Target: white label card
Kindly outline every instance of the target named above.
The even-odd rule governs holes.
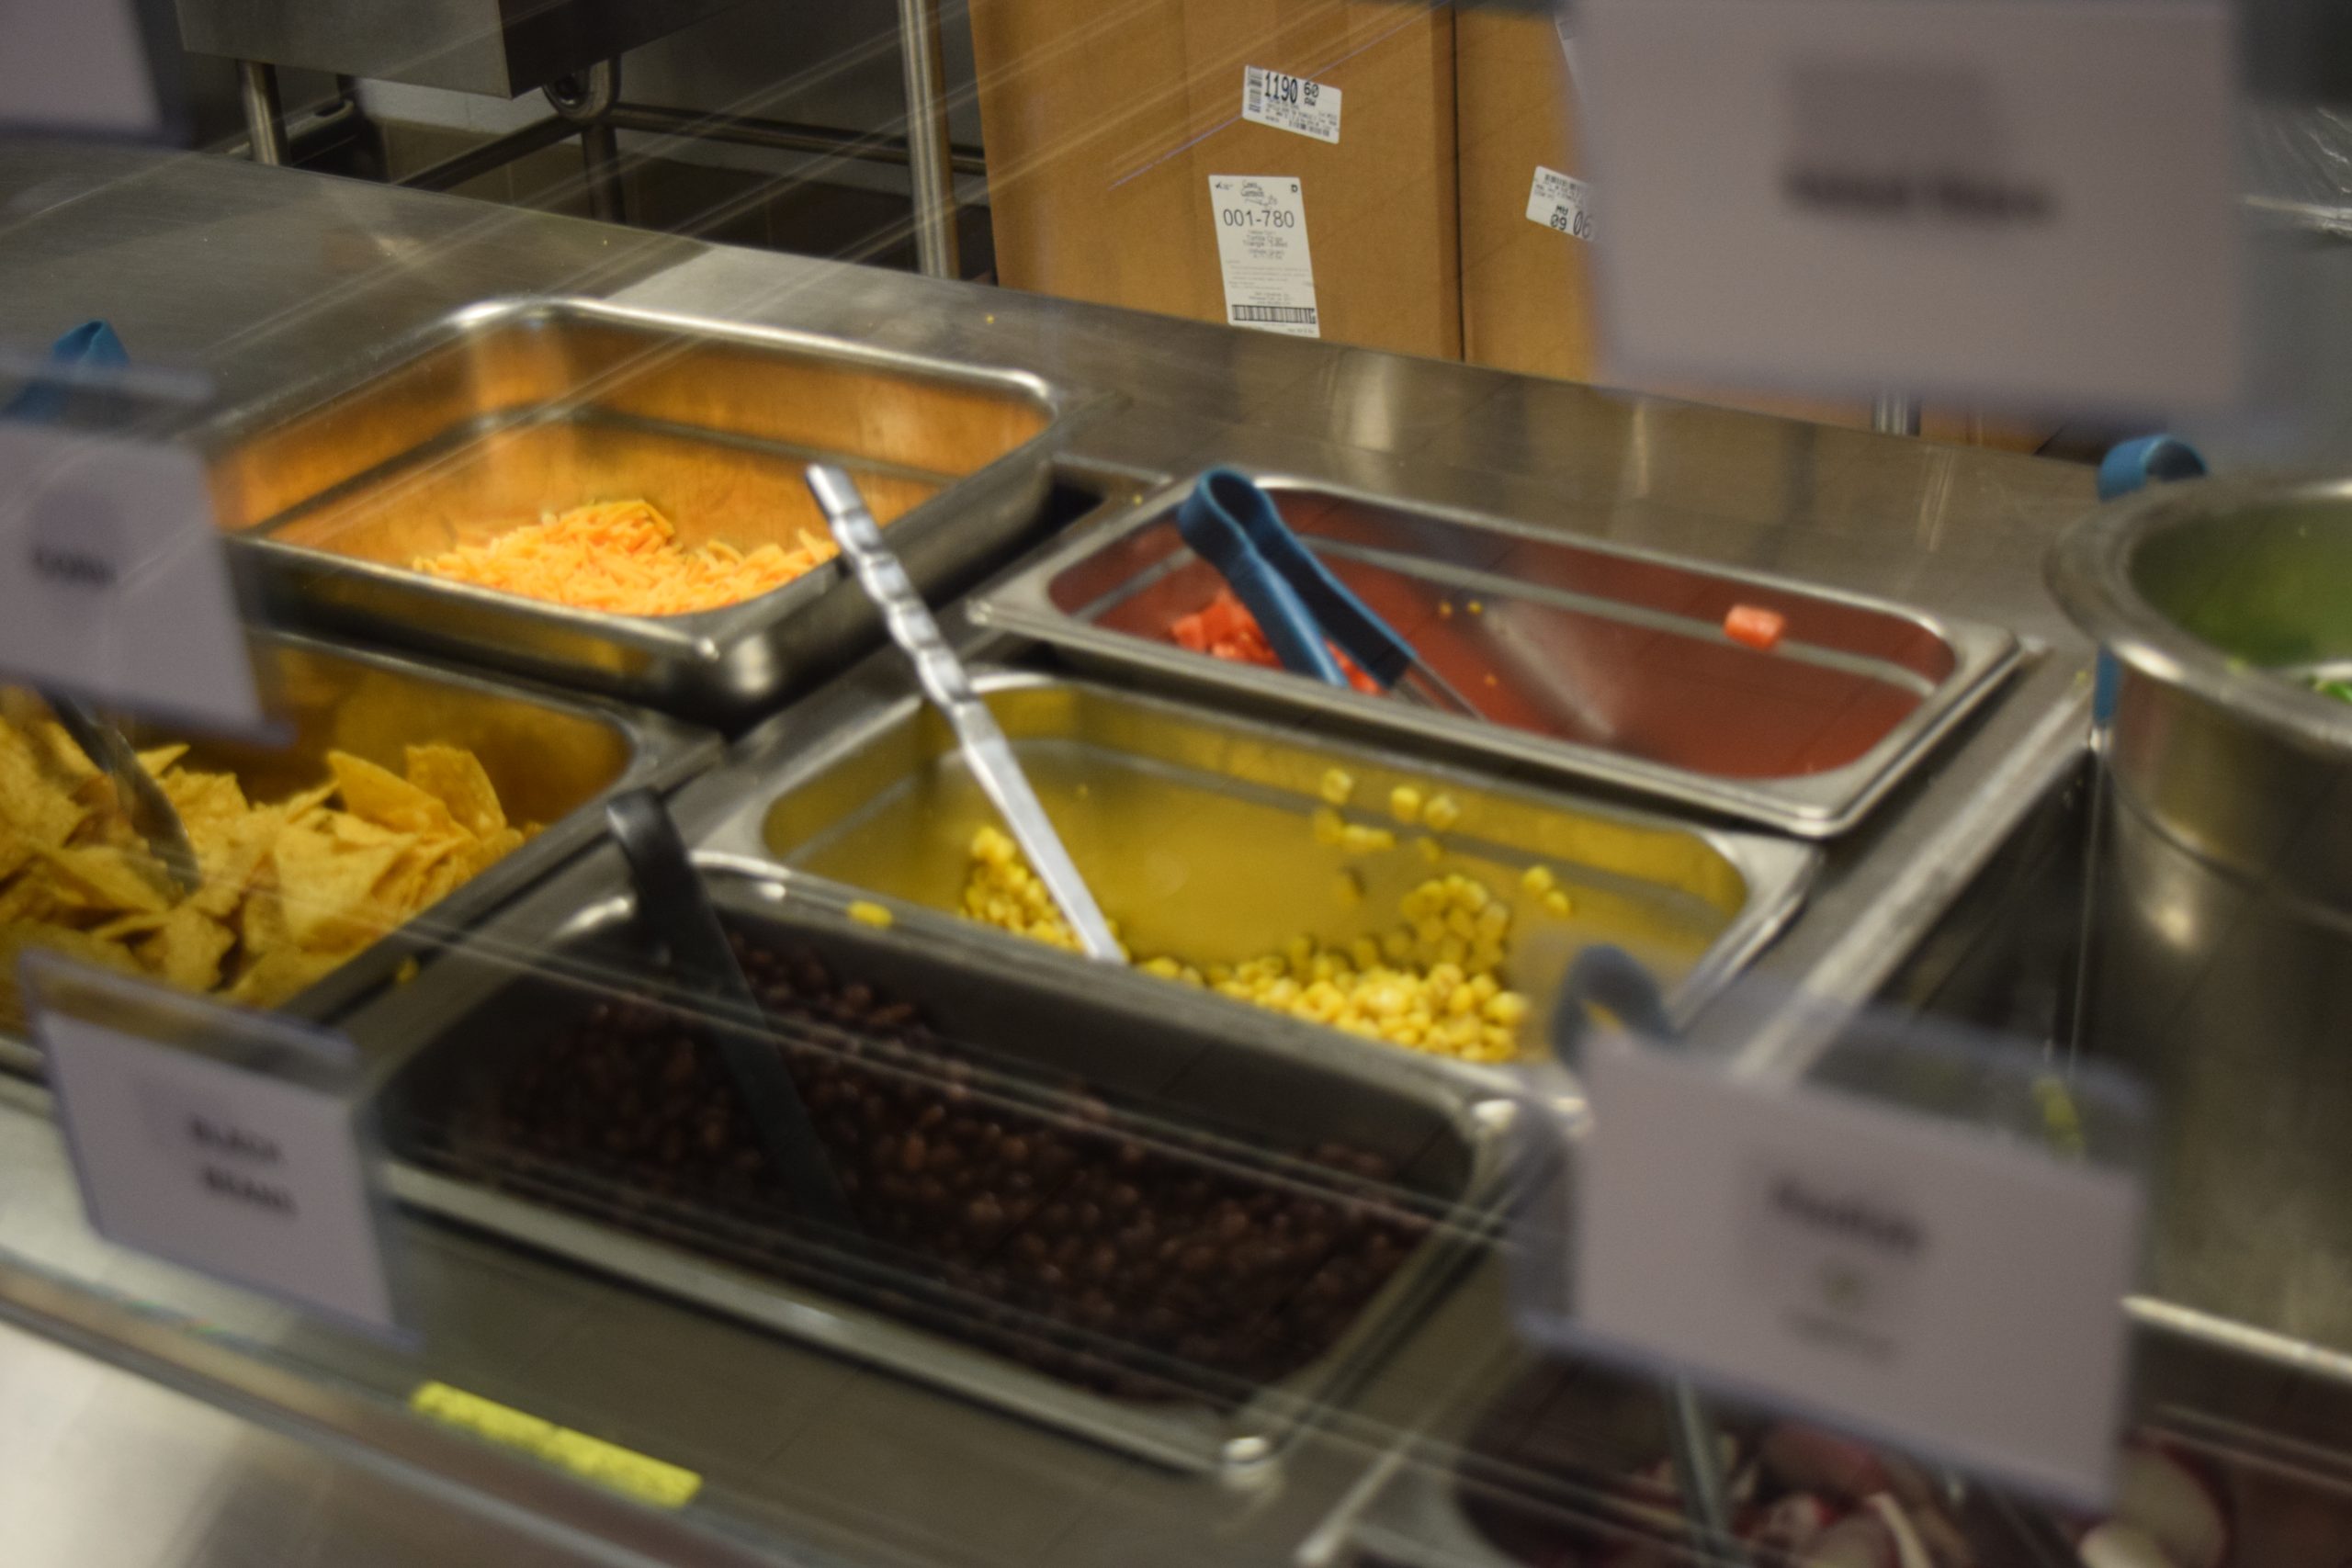
[[[1293,335],[1319,338],[1319,320],[1300,181],[1295,176],[1209,175],[1212,209],[1229,323]]]
[[[1611,233],[1601,262],[1601,322],[1612,376],[1836,391],[1886,390],[2154,413],[2224,402],[2236,393],[2242,356],[2233,7],[2210,0],[1580,0],[1576,31],[1591,174],[1611,192]]]
[[[2135,1179],[1848,1094],[1755,1086],[1617,1036],[1597,1042],[1586,1058],[1594,1123],[1577,1156],[1574,1281],[1576,1333],[1645,1359],[1662,1359],[1735,1393],[1806,1411],[2042,1492],[2097,1501],[2109,1485],[2129,1358],[2124,1299],[2135,1279],[2142,1204]]]
[[[1525,216],[1530,220],[1581,241],[1589,242],[1593,239],[1589,185],[1560,172],[1538,165],[1535,172]]]
[[[201,460],[186,446],[52,424],[0,420],[0,676],[60,689],[124,708],[232,729],[256,730],[265,719]]]
[[[1341,89],[1260,67],[1246,65],[1242,116],[1245,120],[1301,134],[1335,145],[1340,141]]]
[[[108,1239],[362,1325],[388,1330],[395,1325],[393,1297],[381,1244],[380,1218],[351,1099],[145,1037],[122,1024],[36,1004],[34,1020],[92,1227]],[[207,1007],[231,1029],[282,1039],[300,1033],[280,1021],[175,996],[164,1005],[182,1011]]]

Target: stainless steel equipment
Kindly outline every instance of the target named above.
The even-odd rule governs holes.
[[[661,716],[500,682],[391,655],[342,648],[285,634],[254,633],[275,716],[291,734],[284,746],[208,738],[194,739],[183,761],[192,769],[233,772],[251,800],[277,800],[314,786],[329,776],[325,753],[337,748],[399,769],[405,745],[442,741],[478,755],[513,820],[546,825],[531,839],[284,1004],[282,1010],[311,1019],[329,1019],[388,981],[408,958],[428,959],[481,918],[537,881],[605,831],[600,807],[611,795],[641,786],[665,791],[716,759],[717,738]],[[0,1031],[0,1066],[38,1071],[40,1057],[33,1048]],[[132,726],[129,739],[141,747],[187,739],[151,726]]]
[[[2292,1360],[2318,1353],[2352,1375],[2351,1077],[2342,1058],[2352,982],[2352,707],[2308,690],[2290,673],[2352,656],[2352,481],[2217,480],[2159,488],[2100,512],[2066,535],[2050,562],[2052,590],[2114,660],[2103,741],[2105,797],[2094,862],[2083,1048],[2124,1061],[2156,1085],[2161,1116],[2152,1289],[2173,1322]]]
[[[975,619],[1050,642],[1091,665],[1137,670],[1271,701],[1527,770],[1592,779],[1816,837],[1849,829],[2019,659],[2018,640],[2005,630],[1753,573],[1586,541],[1452,509],[1409,505],[1307,480],[1266,480],[1290,527],[1353,590],[1489,716],[1487,722],[1412,706],[1182,649],[1169,635],[1172,621],[1206,604],[1222,583],[1212,568],[1183,545],[1173,517],[1188,488],[1181,485],[1077,537],[980,598]],[[1736,644],[1722,627],[1727,612],[1747,604],[1786,615],[1786,637],[1770,652]]]
[[[130,149],[17,143],[0,163],[0,329],[29,344],[101,307],[141,350],[200,360],[232,400],[271,394],[475,300],[516,293],[609,292],[662,310],[849,338],[956,363],[1019,367],[1055,385],[1114,389],[1118,404],[1069,433],[1068,461],[1149,488],[1216,462],[1239,462],[1515,522],[1538,531],[1770,571],[2010,627],[2054,648],[2007,682],[1857,831],[1829,842],[1801,916],[1755,962],[1758,983],[1843,999],[1871,995],[2082,748],[2088,652],[2048,598],[2039,570],[2051,536],[2091,505],[2091,475],[2078,465],[1848,431],[1609,390],[778,254],[729,249],[516,209],[496,215],[415,192]],[[447,1562],[497,1559],[504,1545],[467,1534],[465,1503],[533,1524],[597,1555],[666,1562],[958,1560],[1057,1567],[1284,1563],[1367,1462],[1511,1339],[1496,1267],[1479,1264],[1343,1404],[1294,1441],[1267,1485],[1236,1489],[1146,1462],[550,1258],[413,1215],[399,1224],[403,1256],[424,1274],[415,1352],[341,1333],[111,1247],[89,1234],[44,1096],[0,1084],[0,1163],[7,1208],[0,1314],[283,1425],[308,1446],[364,1454],[430,1478],[434,1544]],[[697,1471],[706,1483],[690,1509],[660,1514],[406,1413],[400,1402],[431,1376]],[[93,1514],[40,1467],[19,1475],[12,1542]],[[264,1461],[242,1446],[182,1454],[206,1479],[185,1495],[254,1517],[221,1484],[251,1480]],[[373,1516],[322,1549],[339,1568],[386,1550]],[[2282,1373],[2234,1365],[2233,1385],[2279,1386]],[[1329,1049],[1367,1055],[1354,1041],[1304,1032]],[[811,703],[782,722],[842,716]]]
[[[283,616],[452,653],[715,722],[742,723],[880,634],[877,615],[835,563],[741,604],[660,618],[569,608],[418,573],[411,561],[588,502],[643,497],[665,512],[687,547],[719,538],[742,547],[825,535],[800,476],[809,459],[833,460],[854,471],[918,585],[933,590],[1003,551],[1036,521],[1049,481],[1044,436],[1070,400],[1035,378],[775,330],[747,329],[572,299],[492,304],[456,312],[384,355],[233,415],[209,434],[218,513]]]
[[[944,48],[938,0],[898,0],[898,20],[905,106],[905,135],[912,197],[912,221],[919,270],[927,276],[954,278],[961,276]]]
[[[176,0],[181,39],[189,51],[512,98],[725,10],[739,0],[430,0],[430,4],[389,6],[354,0]]]
[[[1429,765],[1408,755],[1105,685],[1002,670],[975,672],[975,684],[1008,737],[1073,857],[1131,953],[1206,965],[1275,953],[1304,932],[1335,947],[1394,930],[1401,897],[1430,876],[1457,871],[1479,881],[1511,909],[1509,979],[1543,1018],[1562,969],[1583,943],[1605,940],[1637,953],[1671,987],[1674,1010],[1685,1017],[1755,953],[1794,912],[1818,860],[1813,852],[1784,840],[1701,828]],[[956,917],[975,831],[994,818],[945,725],[895,681],[890,688],[843,682],[793,710],[740,748],[737,761],[678,803],[681,823],[698,850],[790,866],[893,901],[909,927],[969,933],[1012,958],[1041,952],[1037,943]],[[1369,853],[1317,840],[1310,825],[1334,769],[1353,780],[1356,818],[1396,832],[1395,847]],[[1460,812],[1429,859],[1385,807],[1398,785],[1450,797]],[[1536,863],[1550,867],[1573,912],[1559,916],[1521,878]],[[1075,956],[1045,951],[1080,991],[1100,982]],[[1255,1010],[1213,997],[1240,1028]],[[1349,1036],[1329,1035],[1345,1051],[1363,1049]]]
[[[994,1105],[1035,1104],[1046,1117],[1086,1117],[1050,1086],[1071,1077],[1111,1104],[1105,1127],[1148,1146],[1174,1148],[1208,1128],[1228,1152],[1198,1154],[1203,1168],[1271,1157],[1271,1179],[1295,1193],[1312,1190],[1305,1164],[1283,1173],[1279,1160],[1334,1138],[1385,1156],[1398,1172],[1396,1201],[1429,1223],[1427,1236],[1340,1337],[1278,1382],[1213,1397],[1230,1379],[1173,1363],[1163,1397],[1119,1397],[1020,1362],[960,1327],[986,1323],[989,1303],[888,1261],[820,1247],[811,1235],[625,1186],[599,1189],[592,1173],[505,1153],[460,1123],[458,1107],[527,1045],[578,1024],[621,975],[642,995],[651,976],[626,879],[610,852],[584,860],[420,979],[349,1021],[349,1032],[380,1061],[413,1056],[379,1100],[398,1165],[390,1184],[403,1202],[1166,1463],[1196,1470],[1250,1470],[1272,1460],[1317,1411],[1343,1395],[1447,1284],[1472,1247],[1489,1235],[1521,1114],[1514,1100],[1438,1081],[1383,1054],[1317,1054],[1311,1028],[1265,1015],[1240,1021],[1206,996],[1173,997],[1144,976],[1108,972],[1074,989],[1049,953],[1004,954],[978,931],[876,930],[849,918],[847,892],[713,864],[712,899],[746,941],[813,953],[831,972],[912,1006],[1012,1076],[975,1076],[970,1093]],[[1058,1345],[1069,1336],[1042,1319],[1014,1329],[1023,1341]],[[945,1070],[936,1061],[910,1068],[931,1082]]]

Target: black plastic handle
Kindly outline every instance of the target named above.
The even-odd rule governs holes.
[[[738,1020],[720,1019],[712,1033],[768,1156],[784,1178],[797,1211],[822,1223],[854,1230],[854,1221],[805,1104],[781,1057],[759,1031],[764,1014],[731,949],[673,821],[654,792],[640,788],[617,797],[607,806],[607,820],[628,866],[646,929],[657,934],[671,967],[691,990],[719,999]]]

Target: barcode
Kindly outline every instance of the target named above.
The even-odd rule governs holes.
[[[1250,68],[1246,73],[1245,116],[1262,114],[1263,88],[1264,79],[1262,73],[1255,68]]]
[[[1235,322],[1270,322],[1316,324],[1317,321],[1317,308],[1252,306],[1237,304],[1230,307],[1230,320]]]

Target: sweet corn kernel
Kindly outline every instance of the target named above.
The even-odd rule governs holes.
[[[1325,771],[1319,784],[1319,793],[1325,800],[1334,807],[1345,807],[1349,802],[1355,787],[1355,778],[1344,771],[1335,767]]]
[[[1423,811],[1423,823],[1434,830],[1444,831],[1460,819],[1460,807],[1450,795],[1437,795],[1428,801]]]
[[[1483,614],[1483,602],[1475,599],[1468,602],[1467,607],[1471,614],[1476,615]]]
[[[1378,934],[1359,936],[1341,948],[1326,946],[1302,934],[1277,952],[1239,963],[1196,968],[1169,955],[1141,961],[1143,971],[1371,1039],[1480,1062],[1509,1061],[1517,1052],[1516,1026],[1528,1014],[1525,999],[1503,987],[1500,975],[1510,908],[1475,880],[1459,874],[1423,882],[1398,899],[1400,924]],[[1055,945],[1076,948],[1049,899],[1008,838],[991,828],[976,835],[962,905],[974,917]],[[1477,934],[1468,942],[1449,929],[1459,919]]]
[[[1528,867],[1521,875],[1521,885],[1528,893],[1540,896],[1552,890],[1555,885],[1555,875],[1549,867],[1539,863]]]
[[[1565,891],[1554,890],[1545,896],[1544,904],[1547,910],[1555,915],[1565,917],[1572,913],[1572,902]]]
[[[1423,801],[1420,791],[1409,785],[1398,785],[1392,789],[1389,798],[1389,810],[1398,824],[1412,825],[1419,820]]]
[[[1484,1015],[1492,1022],[1506,1028],[1514,1027],[1524,1019],[1530,1007],[1525,998],[1516,993],[1505,992],[1489,998],[1483,1008]]]
[[[1364,893],[1361,878],[1352,871],[1341,871],[1335,880],[1335,892],[1340,902],[1345,907],[1352,907],[1362,902]]]
[[[1442,860],[1442,849],[1435,839],[1423,835],[1416,840],[1415,848],[1424,861],[1433,866]]]
[[[889,929],[894,923],[894,917],[888,908],[867,900],[855,900],[849,905],[848,913],[853,920],[877,929]]]
[[[1339,813],[1329,806],[1317,807],[1309,819],[1314,840],[1319,844],[1335,847],[1343,842],[1346,826]]]
[[[1391,829],[1350,823],[1342,830],[1342,845],[1349,852],[1365,854],[1384,852],[1395,848],[1396,837]]]

